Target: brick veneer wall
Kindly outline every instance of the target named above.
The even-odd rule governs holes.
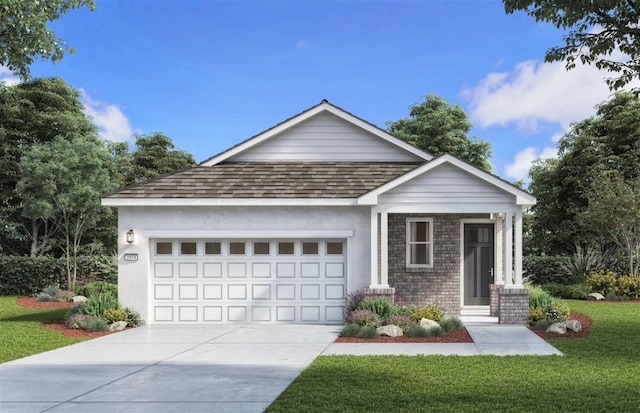
[[[395,300],[399,303],[422,305],[437,304],[443,307],[447,314],[459,314],[461,297],[460,284],[460,218],[485,218],[487,215],[433,214],[388,214],[388,272],[389,286],[395,288]],[[406,218],[433,218],[433,268],[406,268]]]
[[[528,302],[529,290],[523,287],[521,288],[504,288],[500,291],[499,302],[499,324],[513,324],[528,325]]]

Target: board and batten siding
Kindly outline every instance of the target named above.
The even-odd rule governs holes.
[[[380,195],[378,202],[388,204],[404,204],[408,203],[429,204],[452,204],[456,205],[465,204],[514,204],[514,196],[479,178],[453,165],[443,164]]]
[[[321,113],[269,139],[232,157],[228,161],[320,161],[387,162],[419,162],[424,160],[415,155],[384,140],[330,113]]]

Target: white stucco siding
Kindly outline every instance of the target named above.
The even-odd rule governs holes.
[[[419,162],[424,160],[417,156],[382,139],[330,113],[321,113],[265,141],[230,158],[230,161],[320,161],[402,162]]]
[[[350,233],[346,238],[347,256],[347,291],[362,289],[370,284],[370,211],[368,207],[119,207],[119,298],[123,305],[130,306],[141,312],[143,319],[150,320],[149,308],[150,298],[150,239],[201,239],[215,234],[215,238],[286,238],[286,233],[296,238],[332,238],[326,234]],[[135,234],[135,241],[131,246],[125,242],[125,233],[132,228]],[[124,254],[138,253],[138,262],[124,262]]]
[[[475,208],[479,208],[484,204],[494,205],[498,204],[513,205],[515,201],[515,196],[451,164],[443,164],[380,195],[379,200],[380,204],[392,204],[399,205],[411,203],[422,205],[450,205],[453,209],[461,205],[471,205]]]

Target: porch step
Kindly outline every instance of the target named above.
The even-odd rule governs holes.
[[[472,307],[466,307],[461,310],[459,319],[460,318],[464,325],[477,325],[498,324],[499,322],[498,317],[490,317],[490,311],[488,306],[474,306]]]

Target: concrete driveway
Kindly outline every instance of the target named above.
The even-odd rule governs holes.
[[[341,326],[303,325],[252,325],[195,326],[145,326],[6,363],[0,365],[0,411],[4,413],[23,412],[89,412],[93,413],[110,412],[262,412],[296,377],[306,367],[334,341]]]

